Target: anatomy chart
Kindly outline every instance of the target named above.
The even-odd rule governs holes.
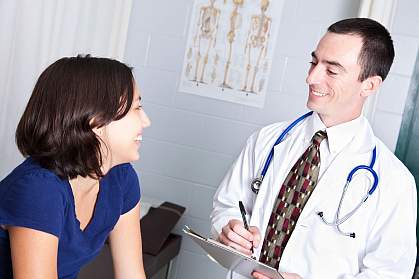
[[[266,92],[279,25],[283,2],[285,0],[195,0],[192,12],[182,71],[179,86],[179,91],[233,102],[256,107],[263,107],[265,99]]]

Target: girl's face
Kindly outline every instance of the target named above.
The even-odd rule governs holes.
[[[102,153],[104,161],[104,166],[111,168],[112,167],[120,164],[134,161],[139,159],[139,150],[142,140],[143,130],[152,123],[141,106],[141,97],[137,86],[134,84],[134,98],[129,112],[122,118],[112,122],[102,128],[98,128],[95,132],[102,140],[105,144],[102,148]]]

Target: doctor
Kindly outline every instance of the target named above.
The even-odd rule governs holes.
[[[407,169],[374,134],[366,118],[362,116],[362,108],[367,97],[375,93],[388,73],[394,58],[393,44],[389,33],[382,25],[370,19],[354,18],[340,21],[330,26],[313,52],[307,77],[308,91],[307,108],[315,112],[301,120],[285,134],[282,141],[274,146],[280,134],[289,126],[291,122],[281,122],[263,128],[252,135],[236,161],[226,175],[214,197],[214,207],[211,217],[213,236],[220,241],[249,255],[253,245],[255,257],[280,271],[284,278],[326,279],[375,278],[411,278],[416,258],[416,188],[414,179]],[[267,163],[272,148],[273,154],[257,194],[251,188],[252,180],[261,176],[262,170]],[[238,205],[239,200],[244,203],[250,222],[249,231],[244,228]],[[362,166],[352,176],[348,187],[344,187],[350,173],[356,166]],[[232,270],[227,278],[243,278]],[[253,272],[254,278],[269,278],[259,273]]]

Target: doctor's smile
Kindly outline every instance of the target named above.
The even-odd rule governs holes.
[[[311,90],[310,92],[314,95],[319,97],[323,97],[327,95],[327,93],[321,93],[317,91]]]

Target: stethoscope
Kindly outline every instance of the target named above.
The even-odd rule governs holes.
[[[331,223],[324,219],[323,212],[317,212],[317,214],[322,220],[326,225],[333,226],[337,229],[339,233],[350,237],[355,238],[355,233],[353,232],[348,233],[341,230],[340,225],[347,221],[351,217],[352,217],[362,204],[366,202],[369,196],[371,196],[376,189],[378,185],[379,179],[377,174],[373,169],[376,159],[376,148],[375,146],[372,152],[372,157],[371,162],[369,166],[365,165],[361,165],[357,166],[351,170],[347,177],[337,211],[334,219]],[[340,217],[340,212],[346,192],[351,181],[353,176],[360,170],[365,170],[369,172],[373,177],[374,181],[372,185],[366,194],[354,209],[341,218]],[[252,190],[255,194],[258,194],[262,183],[273,157],[274,153],[274,147],[283,141],[287,134],[298,124],[314,113],[311,111],[299,117],[299,118],[294,121],[283,131],[275,142],[266,160],[263,168],[259,176],[253,179],[250,186]]]

